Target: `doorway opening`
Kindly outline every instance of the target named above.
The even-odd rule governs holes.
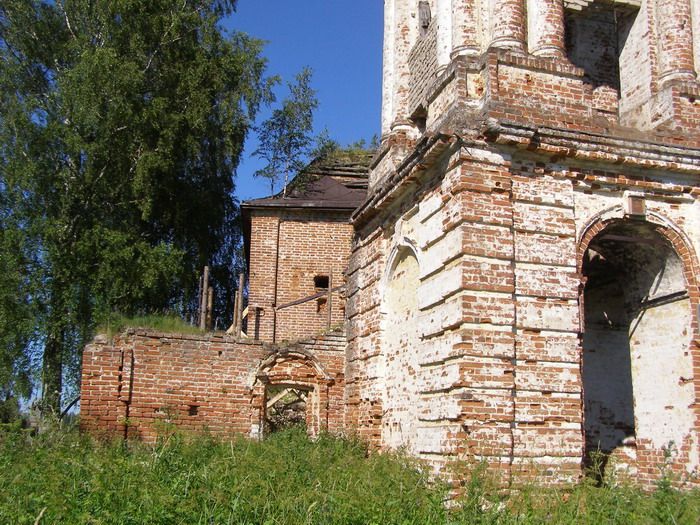
[[[291,385],[267,385],[266,392],[264,426],[263,431],[265,435],[291,428],[301,428],[305,430],[309,427],[309,408],[311,388],[307,386]]]
[[[691,309],[681,260],[671,245],[649,222],[627,219],[610,225],[591,240],[584,255],[582,271],[585,278],[582,374],[584,397],[585,464],[600,482],[609,471],[623,469],[633,474],[640,443],[659,450],[671,443],[679,444],[693,427],[693,416],[688,407],[693,401],[693,386],[681,378],[692,378],[692,361],[689,350],[691,339]]]

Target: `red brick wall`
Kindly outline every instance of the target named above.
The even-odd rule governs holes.
[[[126,436],[152,441],[171,424],[188,431],[205,431],[224,436],[236,433],[257,436],[261,428],[266,385],[279,383],[309,386],[316,396],[315,413],[310,416],[311,434],[323,430],[340,433],[343,423],[344,367],[344,337],[336,333],[284,349],[273,349],[258,343],[237,342],[221,335],[191,336],[136,330],[117,336],[111,343],[100,336],[84,350],[81,402],[81,429],[96,435]]]
[[[293,341],[313,336],[327,329],[327,303],[324,297],[277,311],[275,321],[275,285],[277,285],[276,304],[280,306],[313,295],[319,291],[314,285],[314,277],[320,275],[328,276],[331,270],[333,274],[333,288],[344,284],[344,273],[349,256],[352,231],[347,212],[279,211],[252,210],[251,221],[248,336],[267,342]],[[342,324],[344,320],[344,292],[334,292],[333,297],[331,326]],[[276,330],[273,338],[273,327],[276,323]],[[277,244],[279,228],[279,249]],[[275,262],[278,270],[275,276]]]

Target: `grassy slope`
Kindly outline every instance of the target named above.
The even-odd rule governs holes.
[[[442,503],[444,492],[427,484],[426,477],[411,460],[387,454],[366,456],[365,448],[354,441],[323,437],[311,444],[299,430],[280,433],[261,443],[240,438],[224,443],[203,437],[192,439],[173,436],[154,447],[121,443],[101,444],[71,432],[56,431],[37,437],[6,430],[0,432],[0,523],[33,523],[42,512],[40,523],[139,524],[214,524],[225,523],[248,524],[445,524],[518,523],[623,524],[697,523],[700,516],[700,494],[678,493],[666,487],[649,496],[629,488],[596,488],[584,485],[567,492],[536,490],[500,503],[492,499],[482,476],[475,474],[468,483],[469,493],[461,510],[448,513]]]

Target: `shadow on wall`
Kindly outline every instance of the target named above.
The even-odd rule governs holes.
[[[679,377],[692,377],[692,361],[688,351],[691,338],[691,311],[681,261],[672,246],[645,221],[624,220],[609,226],[592,240],[584,257],[583,270],[586,280],[584,295],[585,327],[583,342],[583,362],[585,462],[600,479],[610,470],[611,459],[616,468],[633,469],[638,453],[638,442],[643,440],[660,448],[672,441],[679,443],[693,427],[692,414],[688,408],[693,398],[692,384],[683,384]]]

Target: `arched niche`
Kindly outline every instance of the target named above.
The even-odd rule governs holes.
[[[385,447],[411,449],[415,446],[418,420],[417,410],[419,389],[418,382],[418,347],[420,343],[418,316],[419,264],[415,251],[410,245],[402,245],[395,249],[390,260],[383,287],[381,344],[383,361],[384,381],[382,432],[382,442]]]

